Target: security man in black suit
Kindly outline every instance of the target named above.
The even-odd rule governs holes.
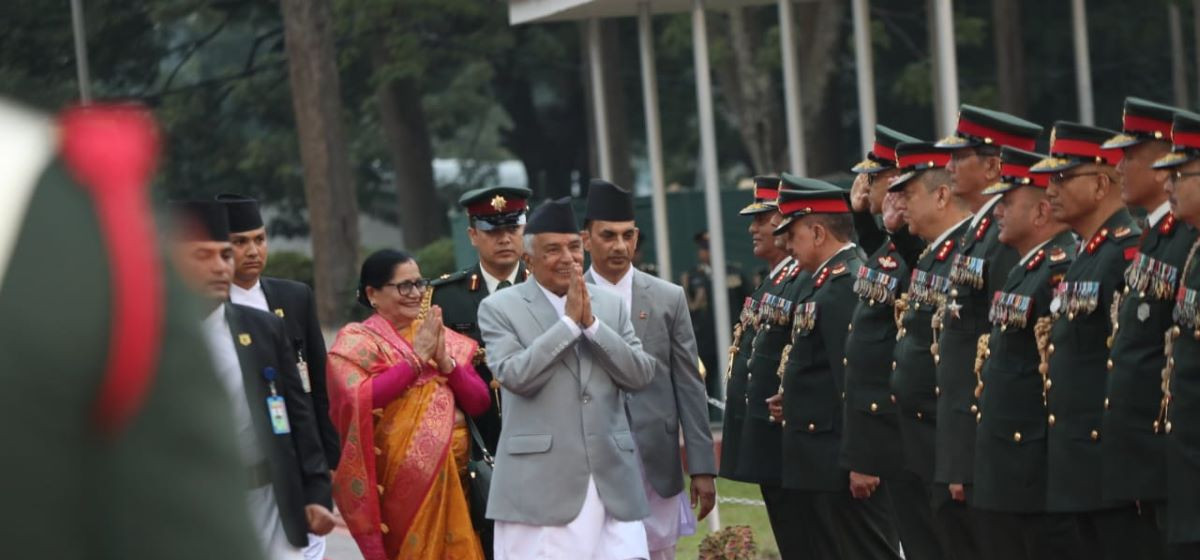
[[[495,382],[486,364],[486,354],[477,320],[477,313],[480,302],[493,292],[524,281],[530,276],[522,260],[524,249],[523,235],[528,203],[532,191],[523,187],[486,187],[465,192],[459,199],[459,204],[467,213],[469,219],[468,236],[479,257],[479,262],[463,270],[442,276],[431,283],[432,304],[442,307],[444,325],[476,340],[480,345],[474,363],[476,370],[493,391],[491,407],[475,421],[485,444],[490,452],[495,453],[501,429],[499,384]]]
[[[976,425],[970,407],[976,405],[974,368],[975,346],[979,337],[990,331],[987,313],[993,293],[1001,287],[1019,256],[1010,246],[1000,243],[993,213],[998,198],[984,195],[983,191],[998,181],[1001,174],[1000,148],[1005,145],[1032,151],[1042,126],[999,112],[963,104],[955,134],[938,142],[937,147],[952,150],[952,156],[947,168],[951,175],[954,194],[966,201],[973,215],[969,231],[959,241],[952,256],[950,278],[953,284],[946,303],[947,309],[941,313],[942,327],[935,358],[939,393],[935,469],[935,482],[948,484],[953,501],[940,519],[948,523],[944,530],[956,533],[956,550],[947,551],[953,558],[977,555],[976,531],[968,505],[973,475]]]
[[[776,243],[772,232],[778,221],[778,213],[775,206],[779,188],[779,177],[759,176],[753,179],[755,184],[753,201],[740,210],[740,215],[752,218],[748,227],[752,242],[754,255],[766,263],[770,271],[751,294],[742,300],[724,370],[726,400],[723,421],[721,455],[719,463],[719,475],[724,478],[752,482],[738,475],[741,440],[749,399],[747,392],[750,357],[759,326],[756,319],[759,306],[766,291],[778,286],[795,272],[794,263],[787,250]]]
[[[1048,353],[1049,304],[1056,284],[1062,280],[1075,254],[1077,245],[1067,226],[1053,217],[1044,193],[1050,176],[1029,173],[1029,168],[1043,158],[1038,154],[1006,146],[1001,150],[1002,180],[983,192],[1001,198],[994,211],[1000,241],[1016,250],[1021,257],[991,300],[988,317],[993,329],[979,341],[975,364],[978,434],[976,440],[974,486],[971,504],[982,558],[990,560],[1059,560],[1079,557],[1080,547],[1072,515],[1046,513],[1046,414],[1044,383]]]
[[[178,225],[172,241],[172,255],[184,281],[208,303],[204,331],[217,376],[233,401],[235,434],[248,475],[247,504],[269,558],[286,557],[309,545],[308,532],[325,535],[333,528],[330,474],[316,428],[311,399],[304,391],[284,321],[273,314],[226,302],[233,274],[233,250],[230,242],[226,205],[216,201],[191,201],[171,203]]]
[[[859,248],[851,241],[854,229],[846,192],[826,182],[784,174],[778,209],[784,217],[774,234],[787,237],[792,254],[801,269],[809,273],[795,294],[791,340],[784,350],[777,374],[781,377],[779,393],[770,399],[772,418],[782,426],[783,486],[801,523],[791,530],[805,534],[809,558],[871,559],[899,558],[899,543],[888,502],[882,494],[860,499],[851,496],[847,470],[838,463],[843,431],[845,387],[844,368],[846,331],[857,303],[853,289],[854,278],[863,262]]]
[[[1047,510],[1052,513],[1075,513],[1087,558],[1138,558],[1142,553],[1140,539],[1129,537],[1139,522],[1139,511],[1133,502],[1105,500],[1102,489],[1101,464],[1102,421],[1109,370],[1109,350],[1112,344],[1114,295],[1125,290],[1125,269],[1136,254],[1140,229],[1122,202],[1119,180],[1114,165],[1123,156],[1119,149],[1102,149],[1102,144],[1117,133],[1110,130],[1062,121],[1055,124],[1049,156],[1031,168],[1031,172],[1051,174],[1047,193],[1054,217],[1066,223],[1084,244],[1062,282],[1057,285],[1050,309],[1054,320],[1050,336],[1048,380],[1048,449]]]
[[[848,331],[845,354],[845,416],[839,464],[849,471],[849,488],[853,497],[863,499],[880,493],[891,505],[892,520],[899,534],[906,557],[914,560],[940,557],[940,549],[928,516],[909,515],[910,510],[928,510],[928,491],[919,477],[905,469],[895,404],[890,399],[891,364],[897,333],[893,303],[907,290],[912,264],[924,247],[924,241],[909,233],[897,202],[898,194],[886,192],[890,183],[900,172],[896,167],[895,148],[900,142],[915,142],[919,140],[877,124],[872,152],[851,170],[859,174],[850,196],[860,246],[872,252],[855,274],[853,287],[858,300]],[[874,220],[881,214],[884,228],[879,228]],[[873,249],[866,243],[877,238]]]
[[[1200,453],[1200,382],[1195,372],[1200,371],[1200,260],[1197,256],[1200,240],[1193,244],[1181,273],[1180,286],[1175,295],[1174,322],[1167,334],[1165,354],[1169,357],[1163,372],[1164,390],[1161,398],[1159,432],[1166,433],[1168,513],[1166,531],[1169,557],[1173,560],[1200,557],[1200,468],[1196,460]],[[1167,188],[1171,198],[1172,211],[1180,220],[1193,228],[1200,227],[1200,115],[1180,110],[1175,116],[1172,129],[1173,151],[1154,163],[1153,168],[1170,172]]]
[[[934,521],[954,515],[954,507],[947,485],[934,483],[935,427],[938,420],[935,362],[937,334],[931,326],[942,319],[934,313],[943,307],[950,291],[950,257],[969,225],[970,215],[961,200],[952,194],[950,174],[945,170],[951,153],[937,148],[931,143],[902,143],[896,148],[898,165],[903,173],[893,181],[890,191],[903,193],[904,212],[909,231],[930,243],[914,264],[908,289],[894,305],[898,330],[892,365],[891,396],[897,407],[906,470],[923,480],[927,492],[925,500],[914,500],[915,509],[898,514],[925,517],[935,530],[941,552],[934,558],[953,558],[948,552],[962,549],[960,534],[944,530],[951,524]]]
[[[1170,207],[1165,186],[1170,171],[1152,169],[1152,163],[1170,152],[1171,123],[1177,109],[1130,96],[1125,102],[1122,133],[1106,142],[1103,147],[1124,149],[1124,156],[1116,167],[1121,180],[1122,199],[1127,206],[1140,208],[1146,212],[1145,230],[1133,262],[1125,272],[1126,287],[1120,297],[1114,330],[1108,389],[1101,440],[1104,498],[1114,501],[1138,501],[1142,522],[1129,538],[1141,537],[1146,557],[1163,558],[1165,538],[1166,464],[1165,443],[1158,416],[1161,393],[1161,372],[1165,363],[1163,334],[1172,325],[1173,300],[1186,256],[1196,237],[1196,229],[1178,222]]]

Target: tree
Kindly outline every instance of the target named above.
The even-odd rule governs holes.
[[[328,0],[282,0],[280,4],[282,10],[290,81],[302,162],[305,168],[304,183],[312,232],[315,273],[314,277],[318,313],[323,325],[337,325],[341,321],[357,261],[358,235],[358,207],[348,159],[346,137],[343,129],[340,84],[333,42],[333,23]]]

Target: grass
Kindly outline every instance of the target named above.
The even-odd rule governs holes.
[[[719,505],[720,523],[722,527],[734,525],[749,525],[753,531],[760,559],[767,560],[780,558],[778,548],[764,507],[729,503]],[[759,501],[763,500],[758,485],[737,482],[724,479],[717,479],[717,496],[749,499]],[[699,545],[708,531],[708,519],[698,522],[697,533],[680,539],[676,548],[677,560],[693,560],[697,558]]]

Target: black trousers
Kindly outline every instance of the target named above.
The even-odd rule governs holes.
[[[974,560],[980,557],[975,529],[976,523],[973,518],[974,510],[968,506],[966,502],[952,500],[947,483],[935,483],[930,485],[931,505],[934,529],[947,560]]]
[[[903,547],[906,560],[942,560],[945,556],[933,526],[930,491],[930,487],[915,474],[902,469],[899,473],[885,478],[876,493],[883,491],[890,501],[893,520]]]
[[[1112,560],[1160,560],[1166,557],[1161,538],[1156,536],[1157,531],[1156,516],[1151,512],[1142,512],[1134,505],[1116,508],[1075,514],[1086,558]]]
[[[1038,512],[1034,513],[1001,512],[977,509],[972,512],[977,525],[978,542],[983,560],[1086,560],[1082,554],[1082,544],[1076,519],[1072,514]]]
[[[858,500],[850,496],[848,485],[844,490],[833,492],[806,491],[778,488],[764,489],[764,500],[768,506],[768,513],[780,550],[782,560],[899,560],[899,538],[892,522],[893,516],[886,493],[878,491],[868,499]]]

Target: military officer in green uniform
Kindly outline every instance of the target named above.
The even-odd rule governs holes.
[[[478,306],[483,299],[494,292],[525,280],[529,274],[522,261],[524,250],[523,233],[530,190],[522,187],[492,187],[473,190],[463,194],[458,201],[468,214],[469,219],[468,236],[479,257],[479,262],[467,268],[434,280],[431,284],[433,291],[431,303],[441,307],[446,326],[475,339],[481,345],[474,364],[478,374],[492,387],[493,395],[491,408],[475,420],[485,444],[490,452],[495,453],[500,434],[499,391],[485,362],[485,352],[477,319]]]
[[[709,231],[700,231],[694,237],[697,249],[697,264],[682,275],[680,281],[685,291],[699,350],[699,357],[707,371],[716,370],[720,365],[717,346],[715,316],[712,293],[712,268],[709,249]],[[731,320],[735,319],[738,305],[748,295],[746,283],[740,267],[732,263],[726,263],[726,277]],[[705,378],[708,396],[714,398],[718,397],[721,383],[719,376],[710,375]],[[710,417],[714,420],[720,420],[720,411],[715,407],[710,406]]]
[[[1000,150],[1004,145],[1032,151],[1042,130],[1041,126],[1007,114],[963,104],[955,134],[938,142],[937,147],[951,150],[952,156],[947,168],[952,178],[953,193],[965,201],[973,213],[968,232],[959,240],[951,257],[951,287],[945,310],[940,313],[941,335],[937,341],[940,352],[935,357],[939,395],[934,481],[948,485],[953,501],[938,519],[948,524],[943,530],[956,534],[954,550],[948,551],[953,558],[978,556],[977,536],[968,503],[973,475],[976,424],[970,408],[976,404],[974,366],[976,340],[991,329],[987,316],[992,294],[1001,287],[1019,256],[1013,248],[999,242],[993,214],[998,197],[984,195],[983,191],[1001,178]]]
[[[1057,285],[1050,309],[1054,320],[1050,336],[1047,390],[1050,425],[1048,431],[1047,510],[1052,513],[1074,513],[1087,558],[1137,558],[1141,553],[1138,539],[1129,538],[1131,528],[1137,526],[1139,513],[1133,501],[1107,501],[1102,493],[1100,444],[1113,321],[1111,312],[1115,294],[1125,289],[1124,271],[1137,252],[1136,242],[1141,231],[1121,200],[1121,188],[1114,166],[1122,155],[1120,149],[1102,149],[1102,144],[1117,133],[1110,130],[1062,121],[1055,124],[1049,156],[1032,167],[1030,172],[1051,174],[1047,194],[1054,217],[1066,223],[1083,243],[1064,280]]]
[[[972,506],[982,558],[990,560],[1054,560],[1076,558],[1080,553],[1074,518],[1068,514],[1046,514],[1046,411],[1044,391],[1051,300],[1054,287],[1061,281],[1076,252],[1076,243],[1066,225],[1054,218],[1044,193],[1050,176],[1029,173],[1029,168],[1044,157],[1038,154],[1006,146],[1001,149],[1002,179],[983,193],[1001,196],[994,213],[1000,241],[1016,250],[1022,256],[992,298],[988,315],[992,331],[980,339],[973,371],[978,376],[975,411],[978,424]]]
[[[235,449],[229,401],[215,376],[198,328],[198,307],[165,265],[147,195],[157,153],[157,131],[148,113],[131,107],[94,106],[72,109],[56,117],[34,113],[0,100],[0,213],[0,354],[5,361],[0,406],[8,430],[0,473],[0,494],[12,504],[0,525],[5,557],[70,559],[205,558],[257,559],[262,555],[245,507],[246,476]]]
[[[1197,255],[1200,240],[1192,244],[1180,276],[1180,284],[1175,296],[1174,323],[1168,332],[1165,351],[1167,359],[1163,375],[1164,390],[1160,402],[1159,432],[1166,434],[1167,466],[1166,471],[1167,517],[1166,532],[1169,558],[1200,558],[1200,461],[1196,461],[1200,454],[1200,259]],[[1173,212],[1179,220],[1194,228],[1200,227],[1200,114],[1181,111],[1174,116],[1172,129],[1173,151],[1156,162],[1154,168],[1170,172],[1167,186]]]
[[[779,365],[780,389],[770,400],[772,417],[782,427],[782,485],[801,523],[791,530],[805,534],[808,558],[867,559],[899,558],[899,543],[886,497],[880,494],[864,498],[851,497],[847,470],[838,463],[844,424],[844,355],[847,332],[857,301],[853,289],[855,275],[862,263],[861,251],[852,240],[854,227],[846,192],[826,182],[784,174],[778,209],[785,218],[773,233],[787,237],[792,255],[801,270],[808,273],[794,293],[791,337]]]
[[[759,176],[754,178],[754,200],[741,210],[740,214],[751,218],[748,228],[751,237],[753,254],[770,268],[770,272],[749,296],[742,301],[723,373],[726,385],[719,475],[726,479],[749,481],[738,476],[740,442],[748,403],[747,386],[750,355],[758,326],[756,320],[758,307],[764,294],[774,286],[778,286],[794,272],[793,260],[785,249],[776,244],[772,233],[778,213],[775,206],[779,187],[779,177]]]
[[[1194,229],[1178,222],[1171,212],[1165,186],[1170,171],[1153,169],[1151,164],[1171,151],[1170,134],[1175,108],[1129,96],[1125,102],[1122,133],[1106,142],[1103,147],[1124,149],[1124,155],[1117,167],[1124,204],[1145,210],[1144,234],[1133,262],[1125,272],[1126,286],[1120,296],[1114,327],[1101,445],[1103,460],[1103,495],[1109,501],[1138,502],[1143,523],[1130,531],[1130,538],[1142,537],[1141,547],[1147,558],[1164,558],[1164,536],[1161,530],[1166,497],[1164,439],[1158,421],[1162,369],[1165,364],[1163,332],[1170,328],[1174,294],[1186,256],[1197,235]]]
[[[908,559],[940,558],[940,550],[928,515],[909,515],[911,511],[929,510],[927,490],[919,477],[905,469],[896,409],[890,398],[891,363],[897,334],[893,304],[907,289],[912,264],[924,246],[924,242],[907,231],[897,193],[888,193],[887,188],[900,171],[896,167],[895,146],[902,142],[915,142],[919,140],[877,124],[872,152],[851,170],[859,174],[859,191],[852,190],[851,203],[860,245],[874,237],[875,215],[882,215],[882,235],[869,256],[855,274],[853,289],[858,299],[845,344],[845,417],[838,464],[849,471],[849,488],[853,497],[863,499],[880,494],[890,503],[892,519]]]
[[[928,517],[922,521],[933,525],[941,551],[935,558],[951,558],[948,551],[961,549],[958,534],[945,531],[949,523],[934,523],[941,516],[954,515],[954,507],[947,485],[934,483],[935,427],[938,420],[935,362],[937,333],[932,328],[936,311],[944,304],[950,290],[951,255],[969,226],[970,216],[964,202],[951,192],[951,177],[945,167],[950,159],[950,152],[936,148],[932,143],[902,143],[897,146],[897,164],[903,173],[894,180],[888,190],[902,193],[906,220],[910,232],[930,243],[914,264],[908,289],[894,305],[898,330],[892,365],[892,402],[897,405],[905,468],[924,483],[926,490],[925,500],[914,500],[930,506],[899,514]]]

